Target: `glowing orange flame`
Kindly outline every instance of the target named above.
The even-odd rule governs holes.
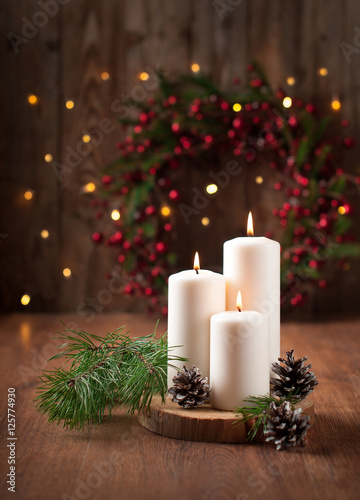
[[[198,274],[200,268],[199,255],[197,251],[195,254],[194,261],[194,265],[193,267],[197,274]]]
[[[242,298],[241,293],[242,292],[238,291],[236,303],[236,306],[239,312],[241,312],[243,306],[242,305]]]
[[[254,236],[253,219],[251,211],[250,211],[248,216],[247,227],[247,235],[250,236]]]

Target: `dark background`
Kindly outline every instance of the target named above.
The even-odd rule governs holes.
[[[217,3],[210,0],[105,0],[64,0],[65,6],[50,2],[54,11],[44,17],[42,4],[31,0],[5,0],[1,7],[1,96],[2,102],[0,214],[0,273],[1,309],[8,311],[25,309],[19,301],[25,292],[32,297],[26,311],[50,311],[79,310],[86,299],[95,297],[109,286],[106,275],[115,265],[114,255],[109,248],[94,245],[90,235],[100,227],[90,201],[97,195],[82,192],[83,186],[92,181],[100,187],[99,170],[117,157],[116,143],[123,135],[111,104],[130,93],[139,83],[139,73],[161,67],[172,76],[189,72],[193,62],[199,63],[202,71],[225,89],[232,89],[234,76],[246,80],[246,65],[255,58],[261,63],[274,87],[281,86],[288,94],[313,103],[332,114],[330,103],[336,97],[343,103],[337,117],[349,118],[350,124],[346,133],[358,138],[360,129],[360,36],[354,30],[360,23],[360,3],[356,0],[225,0]],[[273,189],[274,176],[260,158],[206,208],[206,214],[212,223],[206,228],[195,222],[182,230],[183,237],[179,243],[180,260],[188,243],[201,252],[203,266],[221,270],[221,247],[224,239],[244,232],[247,212],[250,207],[254,213],[256,234],[260,235],[277,224],[270,211],[281,202]],[[343,268],[336,268],[329,262],[327,266],[328,289],[314,291],[304,311],[308,314],[358,311],[359,260],[354,260]],[[103,117],[114,123],[113,132],[104,134],[98,145],[60,180],[43,156],[50,153],[55,161],[64,165],[68,147],[76,149],[85,132],[98,128]],[[359,175],[359,145],[344,154],[343,166],[347,171]],[[179,188],[185,191],[208,180],[206,172],[181,177]],[[102,309],[137,308],[133,301],[115,294]],[[342,48],[344,42],[354,47],[348,63]],[[360,240],[359,210],[355,216],[355,233]],[[15,50],[10,41],[15,35],[24,37]],[[223,217],[232,206],[237,206],[236,217]],[[38,103],[32,106],[27,102],[30,94],[38,96]],[[62,270],[66,267],[73,271],[70,280],[63,277]],[[24,194],[29,188],[34,192],[32,200],[25,200]],[[65,103],[69,98],[76,104],[71,111],[66,108]],[[226,5],[227,9],[223,18],[215,7]],[[253,181],[258,174],[264,177],[263,185],[258,185]],[[285,81],[291,75],[297,83],[290,88]],[[43,229],[49,230],[49,238],[43,239],[40,234]],[[319,76],[321,67],[327,68],[328,76]],[[100,76],[105,70],[111,77],[104,81]],[[303,317],[303,311],[295,311],[296,317]]]

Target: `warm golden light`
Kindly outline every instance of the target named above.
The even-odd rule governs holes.
[[[236,303],[236,308],[237,308],[240,313],[241,311],[243,306],[242,305],[242,298],[241,293],[242,292],[238,291]]]
[[[318,70],[320,71],[318,71],[320,76],[326,76],[328,73],[328,69],[324,67],[323,67]]]
[[[102,71],[101,78],[104,82],[105,81],[109,79],[110,77],[110,76],[108,72],[104,71],[103,73]]]
[[[255,181],[257,184],[262,184],[263,182],[263,177],[261,176],[256,176]]]
[[[93,182],[89,182],[91,183],[88,183],[83,187],[83,191],[88,193],[93,192],[95,191],[96,187],[96,186]]]
[[[29,190],[27,190],[24,194],[24,198],[27,200],[31,200],[33,196],[33,191]]]
[[[339,100],[337,99],[333,99],[331,103],[331,105],[332,109],[337,111],[341,108],[341,104]]]
[[[149,78],[149,74],[146,72],[141,72],[139,76],[140,80],[145,81],[147,81]]]
[[[289,97],[285,97],[283,100],[283,106],[286,108],[290,108],[292,104],[292,99]]]
[[[206,186],[206,192],[209,194],[215,194],[218,190],[218,186],[215,184],[210,184]]]
[[[37,104],[38,100],[37,96],[33,94],[30,94],[28,97],[28,102],[32,105],[33,105]]]
[[[340,206],[338,209],[338,213],[341,215],[344,215],[346,212],[346,210],[344,206]]]
[[[74,108],[74,101],[70,100],[67,100],[65,104],[66,108],[70,110]]]
[[[30,346],[31,335],[31,331],[30,324],[25,321],[20,324],[20,333],[22,346],[27,350],[29,350]]]
[[[91,138],[89,134],[84,134],[82,138],[82,139],[84,143],[89,143],[91,140]]]
[[[119,211],[115,209],[111,213],[111,218],[115,221],[119,220],[121,216]]]
[[[31,300],[29,295],[25,294],[21,297],[21,304],[24,305],[28,305],[30,301]]]
[[[233,109],[236,113],[237,112],[241,111],[242,107],[240,103],[236,103],[233,105]]]
[[[194,62],[191,66],[191,70],[195,73],[199,72],[200,71],[200,67],[199,64],[195,63]]]
[[[287,78],[287,83],[289,86],[293,86],[295,83],[295,78],[291,76]]]
[[[49,233],[48,230],[44,229],[45,230],[42,230],[40,234],[42,235],[40,236],[44,239],[46,239],[49,237]]]
[[[65,268],[64,270],[63,268],[63,273],[64,277],[68,278],[69,277],[71,276],[71,270],[69,268]]]
[[[48,154],[45,155],[44,158],[47,163],[49,163],[53,160],[53,156],[52,155],[48,153]]]
[[[203,217],[201,220],[201,224],[204,226],[208,226],[210,223],[210,221],[208,217]]]
[[[199,255],[197,251],[195,254],[194,261],[194,265],[193,267],[197,274],[199,273],[200,265],[199,259]]]
[[[167,206],[163,206],[161,209],[161,214],[165,217],[169,216],[171,212],[171,209]]]
[[[250,236],[254,236],[253,219],[251,211],[250,211],[248,216],[247,225],[247,235]]]

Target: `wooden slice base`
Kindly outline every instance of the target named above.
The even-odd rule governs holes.
[[[253,423],[253,420],[244,423],[235,418],[232,412],[216,410],[208,404],[192,409],[185,409],[167,399],[163,405],[160,397],[155,397],[149,410],[140,414],[138,418],[141,425],[147,429],[162,436],[179,439],[193,441],[224,443],[243,443],[247,441],[247,435]],[[312,424],[314,421],[314,405],[312,401],[306,400],[295,406],[301,407],[304,413],[310,415]],[[261,441],[261,438],[256,440]]]

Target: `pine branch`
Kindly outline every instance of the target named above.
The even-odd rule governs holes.
[[[37,410],[47,415],[50,422],[63,423],[63,427],[76,428],[83,428],[85,424],[93,423],[98,424],[102,422],[107,407],[110,419],[113,406],[125,407],[129,416],[148,407],[154,395],[159,394],[164,401],[167,391],[167,375],[168,353],[166,335],[156,338],[154,333],[149,336],[131,339],[128,332],[124,333],[124,326],[107,335],[103,338],[80,330],[74,331],[64,325],[64,330],[57,335],[65,342],[58,347],[61,351],[50,359],[64,359],[62,366],[50,371],[43,371],[35,400],[37,404]],[[187,361],[176,356],[169,356],[169,362],[174,360]]]

